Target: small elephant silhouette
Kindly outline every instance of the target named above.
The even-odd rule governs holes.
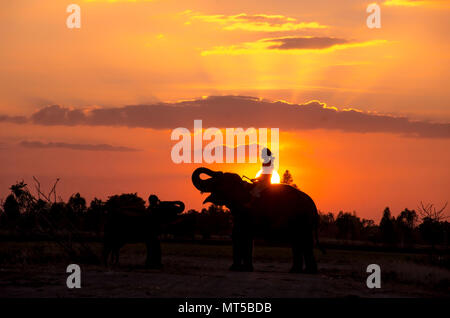
[[[114,196],[109,199],[106,205],[107,209],[107,216],[105,226],[103,253],[103,259],[106,266],[108,265],[108,260],[111,253],[111,258],[112,264],[117,265],[119,262],[119,252],[121,247],[128,243],[135,243],[142,242],[146,243],[147,253],[145,264],[147,268],[162,268],[162,258],[159,237],[164,226],[174,221],[180,213],[184,211],[185,206],[183,202],[179,201],[156,201],[151,203],[148,209],[145,209],[145,202],[134,194],[124,194],[120,196]]]

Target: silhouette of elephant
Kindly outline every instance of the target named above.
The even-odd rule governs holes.
[[[237,174],[210,170],[201,166],[193,172],[192,179],[193,185],[202,192],[210,193],[203,203],[210,202],[217,205],[224,205],[230,209],[233,217],[232,245],[233,249],[233,263],[229,270],[240,271],[253,271],[252,257],[253,243],[253,237],[255,236],[267,239],[286,240],[291,243],[293,254],[293,265],[290,272],[298,272],[317,273],[317,266],[313,252],[314,234],[319,247],[317,230],[319,219],[318,211],[314,202],[307,194],[287,184],[273,184],[262,190],[259,198],[253,198],[250,192],[256,184],[245,181]],[[209,177],[203,180],[202,175]],[[303,270],[303,260],[306,264]]]
[[[146,244],[147,254],[145,264],[147,268],[162,268],[162,263],[161,248],[159,238],[163,228],[175,220],[179,214],[183,212],[185,208],[184,202],[178,201],[159,201],[157,197],[153,195],[149,196],[150,206],[145,210],[145,202],[140,198],[132,194],[122,194],[124,195],[111,197],[106,204],[107,209],[107,213],[104,236],[103,259],[107,267],[110,253],[112,264],[118,265],[119,260],[119,250],[127,243],[134,243],[143,242]]]

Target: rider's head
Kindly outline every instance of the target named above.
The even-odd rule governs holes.
[[[159,200],[157,196],[153,194],[151,195],[150,195],[148,199],[150,206],[156,206],[159,202]]]
[[[269,160],[272,155],[271,151],[270,150],[270,149],[266,148],[266,147],[262,149],[261,153],[261,157],[265,162]]]

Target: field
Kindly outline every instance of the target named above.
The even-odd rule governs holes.
[[[121,251],[120,265],[114,268],[109,268],[96,264],[80,264],[82,289],[67,289],[66,284],[66,267],[70,262],[57,244],[49,242],[0,242],[0,297],[287,297],[291,298],[304,297],[450,297],[450,270],[428,264],[428,256],[424,254],[416,254],[352,251],[329,249],[325,255],[315,250],[319,266],[319,274],[289,274],[291,252],[289,248],[281,247],[255,246],[254,255],[255,272],[241,273],[227,271],[231,261],[231,247],[227,245],[212,245],[189,243],[162,243],[164,268],[160,270],[144,269],[145,249],[143,244],[127,244]],[[366,285],[366,267],[373,262],[381,266],[381,277],[382,285],[380,289],[369,289]],[[101,251],[101,243],[89,243],[90,248],[100,255]]]

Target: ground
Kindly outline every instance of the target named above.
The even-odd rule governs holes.
[[[70,261],[66,259],[58,246],[53,243],[43,242],[0,242],[0,297],[287,297],[291,298],[304,297],[450,297],[450,270],[426,264],[427,255],[335,250],[330,250],[324,255],[316,251],[319,267],[318,275],[304,274],[289,274],[291,251],[286,247],[255,246],[255,271],[250,273],[230,272],[228,268],[231,262],[231,247],[227,245],[209,245],[189,243],[163,243],[163,256],[164,268],[160,270],[149,270],[144,268],[145,248],[143,244],[127,244],[121,251],[120,265],[114,268],[106,268],[100,265],[90,264],[80,264],[82,273],[82,288],[69,290],[66,286],[66,268]],[[373,262],[381,266],[381,289],[369,289],[366,285],[366,267]],[[88,243],[96,253],[100,254],[101,247],[100,243]]]

